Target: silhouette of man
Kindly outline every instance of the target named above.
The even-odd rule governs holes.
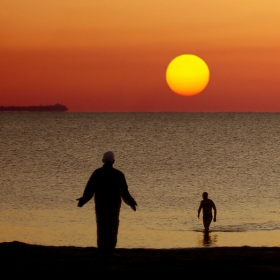
[[[216,221],[217,210],[214,202],[210,199],[208,199],[208,194],[207,192],[203,192],[202,196],[203,198],[198,209],[198,218],[200,218],[200,213],[202,208],[203,210],[203,222],[205,230],[205,231],[209,231],[210,223],[211,225],[212,219],[215,223]],[[213,208],[214,210],[214,219],[213,219],[212,210]]]
[[[117,238],[119,223],[119,216],[122,200],[127,204],[135,211],[137,204],[133,197],[130,195],[124,174],[113,167],[115,160],[113,152],[109,151],[103,154],[103,167],[96,169],[90,177],[86,186],[82,197],[77,199],[79,201],[77,206],[81,207],[89,201],[94,195],[97,227],[97,246],[100,251],[108,253],[113,253],[117,242]]]

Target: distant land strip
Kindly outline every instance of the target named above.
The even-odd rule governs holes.
[[[53,105],[48,105],[30,106],[0,106],[0,111],[23,111],[40,112],[61,112],[66,111],[69,109],[65,106],[60,104],[57,104]]]

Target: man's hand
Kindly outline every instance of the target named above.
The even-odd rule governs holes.
[[[136,211],[136,206],[138,206],[136,202],[134,203],[136,204],[130,205],[133,210]]]
[[[77,207],[81,207],[85,204],[82,203],[82,197],[75,200],[79,201],[78,202]]]
[[[200,218],[200,217],[199,213],[197,217]]]
[[[216,222],[216,217],[214,217],[213,221]]]

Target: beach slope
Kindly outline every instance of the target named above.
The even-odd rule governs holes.
[[[0,243],[0,253],[1,273],[8,272],[10,275],[20,273],[30,275],[42,275],[60,273],[72,275],[76,273],[79,275],[91,273],[91,274],[110,273],[125,275],[132,277],[142,274],[146,274],[155,273],[163,276],[167,273],[171,273],[171,275],[192,275],[196,277],[209,276],[211,278],[219,279],[232,276],[280,276],[280,247],[224,247],[202,248],[162,249],[128,249],[122,248],[115,250],[119,256],[107,255],[100,255],[95,247],[48,246],[34,245],[15,241]]]

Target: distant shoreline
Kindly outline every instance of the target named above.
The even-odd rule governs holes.
[[[109,273],[134,276],[138,273],[156,273],[163,276],[167,273],[171,273],[172,276],[184,274],[185,276],[192,275],[200,279],[203,276],[213,279],[220,279],[229,278],[233,275],[243,278],[242,276],[280,276],[280,247],[225,247],[203,248],[161,249],[128,249],[122,248],[116,249],[117,256],[100,254],[96,247],[52,246],[33,245],[16,241],[0,243],[0,262],[2,267],[1,271],[9,271],[9,275],[16,272],[25,273],[29,275],[33,273],[48,273],[61,272],[72,275],[72,273],[84,274]]]
[[[65,106],[60,104],[57,104],[53,105],[48,105],[30,106],[0,106],[0,111],[20,111],[39,112],[64,112],[68,110],[69,109]]]

